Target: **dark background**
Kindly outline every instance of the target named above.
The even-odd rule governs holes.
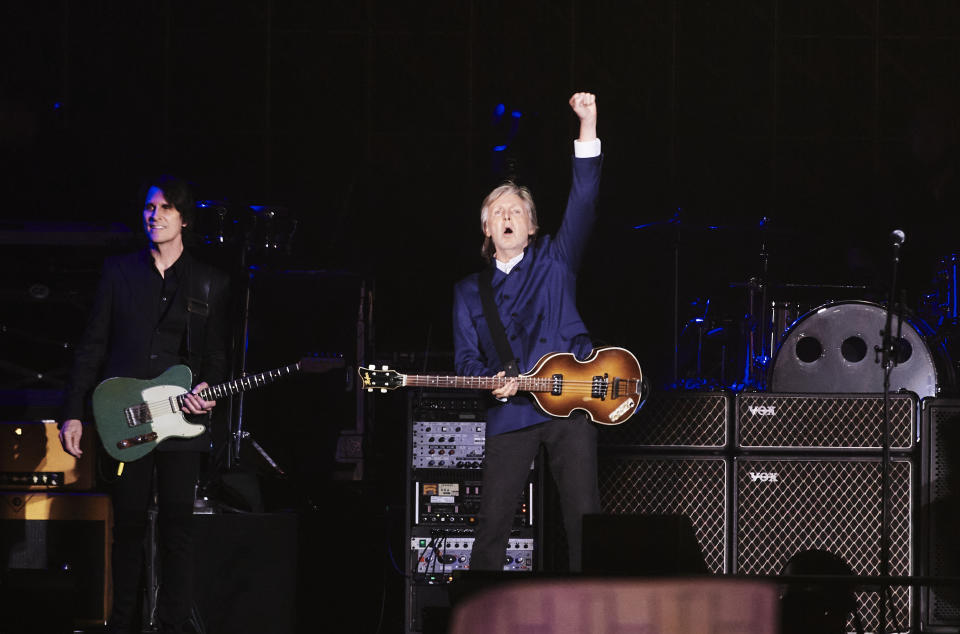
[[[630,346],[653,371],[668,359],[672,323],[673,251],[678,232],[670,226],[635,230],[634,226],[663,221],[682,209],[680,301],[713,298],[715,310],[738,317],[747,300],[728,286],[760,272],[760,218],[770,218],[766,239],[772,279],[813,284],[883,282],[889,277],[888,232],[898,226],[908,233],[903,275],[914,303],[934,275],[937,259],[955,249],[952,214],[957,192],[957,71],[960,10],[951,2],[917,3],[872,0],[829,2],[499,2],[73,2],[3,3],[4,67],[0,77],[0,164],[4,219],[124,222],[137,229],[138,187],[145,175],[167,169],[195,181],[201,198],[226,201],[234,213],[250,203],[283,206],[300,221],[292,246],[297,266],[352,271],[375,278],[377,352],[433,350],[439,366],[448,365],[450,285],[479,266],[478,205],[487,190],[511,173],[534,190],[545,231],[557,228],[568,181],[567,159],[577,123],[564,102],[575,89],[599,94],[599,130],[606,156],[601,221],[581,278],[582,311],[597,340]]]
[[[38,387],[57,387],[64,361],[55,343],[76,340],[102,255],[113,248],[30,244],[64,222],[123,223],[139,231],[139,185],[146,175],[169,170],[196,182],[199,198],[224,201],[231,221],[247,222],[251,204],[280,206],[299,221],[295,236],[275,251],[206,245],[199,249],[236,273],[252,262],[270,274],[295,269],[331,272],[333,292],[321,281],[275,299],[270,283],[252,301],[279,306],[292,321],[255,333],[250,346],[288,348],[299,339],[349,350],[354,343],[325,336],[343,326],[328,308],[353,292],[340,283],[354,276],[374,290],[371,357],[420,370],[451,371],[451,286],[480,265],[479,203],[488,190],[509,175],[532,187],[545,233],[557,229],[566,195],[576,119],[565,103],[575,90],[596,92],[605,158],[600,222],[580,276],[580,306],[596,340],[631,348],[658,386],[672,382],[673,331],[710,306],[710,325],[723,326],[730,359],[740,353],[747,280],[761,272],[761,246],[766,246],[771,282],[803,283],[809,288],[772,293],[805,309],[839,298],[882,299],[890,274],[889,232],[900,227],[907,235],[901,274],[911,307],[918,309],[944,258],[957,249],[960,9],[956,3],[879,0],[597,1],[317,1],[243,0],[228,2],[6,1],[0,6],[0,184],[3,224],[3,316],[7,362],[50,366],[50,377]],[[402,472],[403,394],[395,393],[370,408],[366,483],[398,482]],[[331,461],[331,434],[306,442],[291,433],[268,448],[299,466],[313,445],[322,464]],[[323,469],[301,466],[309,488],[325,490]],[[355,423],[349,406],[331,408],[334,429]],[[395,491],[371,505],[380,513],[395,514]],[[54,289],[47,299],[26,295],[37,280]],[[680,375],[690,375],[689,340],[683,340]],[[5,387],[33,386],[15,370]],[[214,224],[208,213],[195,223],[202,237]],[[674,318],[675,256],[680,307]],[[863,285],[861,290],[840,292],[832,284]]]

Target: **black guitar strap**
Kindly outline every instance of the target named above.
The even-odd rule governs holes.
[[[190,270],[190,279],[188,284],[187,305],[188,317],[186,337],[186,346],[189,366],[195,373],[200,372],[199,362],[203,353],[206,320],[210,312],[209,299],[212,281],[212,276],[206,267],[194,261]]]
[[[492,265],[479,274],[479,293],[485,317],[499,357],[506,376],[519,376],[519,370],[516,358],[508,342],[504,328],[494,301],[492,283],[495,265]]]

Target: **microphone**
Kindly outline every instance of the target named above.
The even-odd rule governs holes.
[[[905,233],[900,229],[895,229],[890,233],[890,238],[893,248],[893,258],[895,263],[899,261],[899,252],[902,245],[905,241]]]

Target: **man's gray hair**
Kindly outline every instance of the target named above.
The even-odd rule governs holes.
[[[535,240],[539,228],[535,204],[531,193],[527,187],[519,186],[512,182],[507,182],[492,190],[483,201],[481,208],[481,231],[485,237],[481,253],[482,257],[488,261],[493,259],[495,250],[492,240],[486,233],[486,224],[489,217],[489,212],[495,201],[505,195],[512,194],[517,196],[523,201],[524,207],[527,212],[533,232],[529,239],[531,243]]]

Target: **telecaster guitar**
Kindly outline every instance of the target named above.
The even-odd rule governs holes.
[[[182,411],[185,395],[192,387],[192,373],[189,367],[176,364],[151,381],[120,377],[107,379],[100,383],[94,391],[92,401],[95,424],[103,445],[109,455],[122,462],[131,462],[153,451],[160,442],[172,437],[189,438],[198,436],[205,431],[205,425],[187,422]],[[197,395],[206,400],[220,399],[245,391],[267,385],[280,378],[299,372],[323,372],[344,366],[343,358],[319,358],[307,357],[296,363],[255,375],[249,375],[202,390]]]
[[[564,417],[579,409],[587,413],[592,420],[600,424],[615,425],[625,422],[645,403],[649,390],[638,362],[632,353],[620,347],[603,347],[594,350],[585,361],[580,361],[571,353],[550,353],[540,358],[531,371],[517,377],[520,391],[528,392],[540,408],[550,416]],[[402,387],[427,387],[433,389],[474,389],[491,390],[503,386],[511,377],[475,377],[432,375],[405,375],[386,368],[378,369],[372,366],[358,369],[363,387],[371,391],[378,389],[385,391]]]

